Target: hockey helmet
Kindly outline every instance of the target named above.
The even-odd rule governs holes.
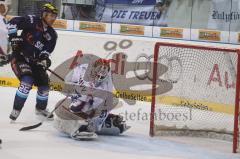
[[[43,13],[44,12],[49,12],[54,14],[58,14],[58,10],[54,5],[50,3],[47,3],[43,5],[42,8],[41,12]]]

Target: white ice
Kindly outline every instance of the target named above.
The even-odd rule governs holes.
[[[10,123],[8,116],[11,111],[16,89],[14,88],[0,87],[0,137],[3,141],[0,151],[0,159],[67,159],[65,158],[72,159],[78,158],[85,159],[154,159],[233,159],[240,159],[240,154],[232,154],[231,151],[232,146],[231,142],[200,138],[180,137],[158,137],[152,138],[148,136],[149,126],[149,120],[144,121],[140,118],[132,121],[128,120],[128,124],[132,126],[132,128],[122,136],[115,137],[105,136],[101,136],[95,141],[75,141],[56,131],[52,126],[52,122],[46,122],[40,127],[34,130],[24,132],[20,132],[19,129],[24,126],[31,125],[39,122],[34,113],[36,91],[32,91],[23,109],[21,114],[16,123]],[[125,114],[127,109],[128,115],[132,112],[149,113],[150,109],[149,104],[138,103],[134,106],[129,106],[126,104],[122,107],[113,111],[116,113],[121,113]],[[57,92],[50,92],[49,108],[51,111],[56,102],[63,98],[63,95]]]

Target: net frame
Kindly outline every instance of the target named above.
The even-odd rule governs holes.
[[[151,137],[155,136],[155,129],[154,131],[155,125],[155,121],[154,117],[155,117],[156,97],[157,76],[158,75],[157,71],[158,65],[159,50],[161,46],[173,47],[180,48],[185,48],[201,50],[214,51],[220,51],[228,53],[236,53],[237,55],[237,66],[236,85],[235,104],[234,116],[233,137],[232,153],[237,153],[239,147],[240,147],[239,142],[240,138],[239,133],[240,133],[239,129],[240,119],[240,115],[239,102],[240,96],[239,98],[240,92],[240,49],[226,48],[216,47],[204,46],[188,44],[171,43],[163,42],[158,42],[155,44],[154,51],[153,71],[152,90],[152,100],[151,105],[150,124],[150,129],[149,133]]]

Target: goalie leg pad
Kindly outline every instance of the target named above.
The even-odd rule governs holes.
[[[54,126],[57,130],[70,136],[72,133],[76,131],[76,128],[79,128],[81,124],[84,124],[79,122],[81,121],[75,120],[65,120],[58,117],[57,116],[54,120]]]
[[[124,120],[123,122],[123,117],[119,115],[109,114],[101,130],[96,133],[99,135],[109,135],[116,136],[121,134],[126,131],[131,127],[129,126],[127,126],[125,122]]]

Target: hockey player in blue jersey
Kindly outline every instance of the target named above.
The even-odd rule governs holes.
[[[57,17],[58,9],[53,5],[49,3],[43,5],[40,18],[39,16],[29,15],[25,17],[16,17],[10,20],[8,29],[9,31],[9,40],[11,44],[12,48],[11,66],[13,71],[20,81],[20,84],[16,93],[13,106],[13,109],[10,115],[10,119],[14,121],[17,119],[22,109],[30,91],[33,85],[37,86],[36,109],[36,114],[39,115],[45,116],[49,115],[49,113],[46,108],[47,108],[49,89],[49,78],[47,73],[46,68],[50,67],[51,63],[49,56],[53,51],[55,47],[57,38],[57,34],[52,26]],[[18,30],[23,30],[20,36],[16,35]],[[53,119],[53,116],[49,117]]]

